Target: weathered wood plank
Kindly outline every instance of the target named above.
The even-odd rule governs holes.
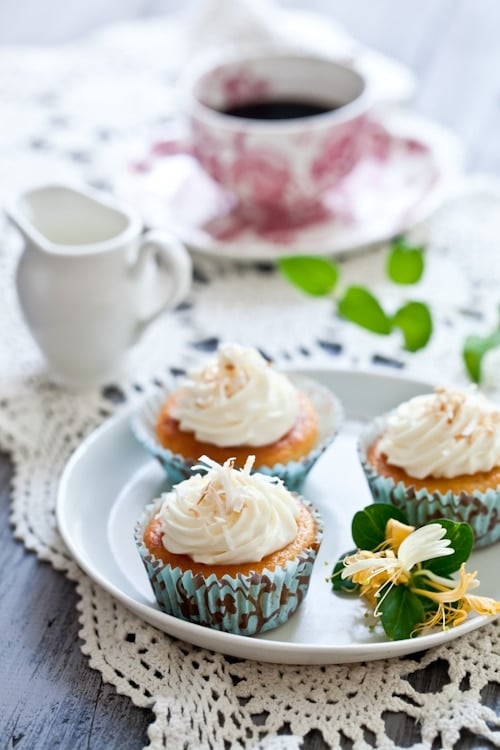
[[[9,501],[10,463],[5,455],[0,455],[0,634],[0,746],[20,750],[54,749],[73,750],[116,748],[135,749],[147,744],[146,730],[153,717],[152,712],[134,707],[128,698],[118,695],[112,687],[103,683],[99,673],[89,668],[87,659],[80,651],[74,584],[47,564],[40,563],[34,555],[26,553],[22,544],[14,540],[8,521]]]

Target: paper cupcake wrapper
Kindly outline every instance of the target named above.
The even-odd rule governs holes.
[[[343,412],[340,402],[331,391],[310,378],[290,373],[289,377],[298,389],[306,394],[314,404],[318,419],[318,440],[312,451],[301,459],[273,465],[255,467],[255,471],[280,478],[290,491],[300,492],[308,473],[319,458],[333,440],[339,429],[342,422]],[[199,457],[186,457],[174,453],[160,444],[157,439],[155,429],[157,416],[168,395],[168,391],[157,394],[146,400],[132,419],[131,426],[136,438],[150,454],[156,458],[163,467],[171,483],[175,484],[191,476],[193,467],[198,464]],[[248,454],[252,453],[251,446]]]
[[[431,491],[426,488],[417,489],[413,486],[394,481],[391,477],[381,476],[368,461],[367,456],[368,447],[382,434],[385,420],[381,419],[376,421],[363,435],[358,443],[360,460],[370,489],[375,502],[389,503],[401,509],[407,517],[410,525],[419,526],[436,519],[445,518],[458,522],[467,522],[471,527],[475,536],[475,549],[494,543],[500,539],[500,487],[493,487],[485,491],[476,490],[472,493],[466,492],[455,493],[450,490],[446,492]]]
[[[136,526],[135,540],[158,604],[163,611],[171,615],[204,626],[231,633],[250,636],[275,628],[285,623],[296,610],[306,595],[313,567],[322,538],[322,521],[314,511],[318,526],[317,540],[314,547],[305,550],[283,567],[247,575],[230,576],[226,574],[220,579],[213,573],[207,576],[167,565],[153,556],[143,543],[143,532],[151,513],[151,505]]]

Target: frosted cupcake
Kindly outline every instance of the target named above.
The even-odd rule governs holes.
[[[233,633],[251,635],[277,627],[288,620],[306,595],[313,566],[321,541],[322,525],[318,515],[296,495],[288,491],[279,479],[251,472],[254,457],[249,457],[242,469],[233,468],[231,460],[221,465],[204,456],[201,460],[206,473],[199,473],[180,483],[150,506],[136,526],[135,538],[158,604],[167,613],[198,624]]]
[[[361,460],[375,501],[391,503],[404,510],[411,524],[420,525],[430,520],[442,517],[468,522],[474,530],[477,548],[500,540],[500,409],[476,390],[438,387],[434,393],[416,397],[400,405],[395,411],[376,421],[363,437],[360,446]]]
[[[236,466],[243,466],[249,453],[255,456],[254,470],[282,478],[290,489],[299,491],[307,473],[335,435],[340,421],[341,411],[340,404],[330,391],[309,378],[279,373],[254,349],[232,344],[223,344],[216,357],[201,369],[191,372],[177,388],[148,402],[133,421],[134,433],[147,449],[161,461],[171,481],[176,482],[189,477],[198,456],[207,455],[219,462],[234,458]]]

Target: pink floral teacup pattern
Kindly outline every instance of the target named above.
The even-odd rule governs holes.
[[[371,103],[367,84],[362,75],[349,66],[327,59],[289,51],[270,45],[261,45],[250,49],[222,52],[218,57],[199,63],[187,77],[185,99],[190,126],[192,151],[208,174],[237,197],[242,211],[257,221],[268,221],[271,214],[293,222],[304,216],[316,213],[325,191],[336,186],[355,166],[363,155],[367,115]],[[288,99],[326,103],[325,113],[293,119],[271,120],[248,119],[227,114],[226,110],[235,104]]]

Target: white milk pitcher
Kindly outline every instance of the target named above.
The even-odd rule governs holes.
[[[24,237],[25,245],[17,270],[17,289],[23,314],[30,330],[57,378],[68,384],[82,386],[103,383],[118,373],[127,351],[150,321],[164,309],[178,304],[189,292],[191,281],[191,263],[188,253],[176,239],[164,232],[152,231],[143,234],[139,216],[99,193],[65,185],[49,185],[27,191],[8,202],[5,212]]]

